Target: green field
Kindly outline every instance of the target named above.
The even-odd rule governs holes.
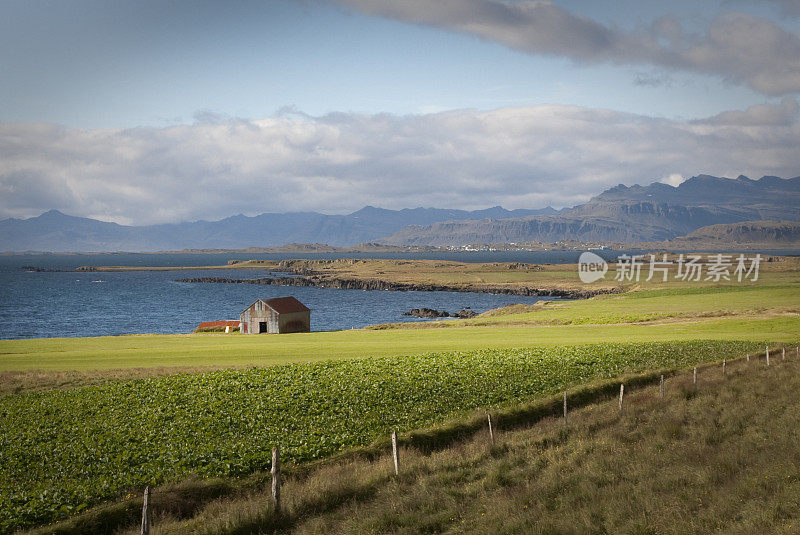
[[[626,292],[589,299],[512,307],[465,320],[377,326],[356,330],[275,335],[206,334],[129,336],[0,341],[0,419],[4,427],[0,442],[0,524],[4,530],[65,517],[148,484],[179,481],[188,476],[241,476],[268,468],[270,445],[281,443],[288,461],[303,462],[361,446],[391,431],[430,427],[478,409],[530,401],[574,385],[627,373],[673,368],[761,351],[767,342],[796,345],[800,337],[800,263],[776,261],[757,284],[645,284],[628,287]],[[551,282],[575,275],[562,265],[552,271],[511,271],[499,264],[475,268],[459,276],[482,283],[529,284],[532,279]],[[459,267],[448,264],[442,274],[431,264],[425,278],[447,280]],[[402,264],[394,278],[409,277],[409,266]],[[375,264],[365,263],[359,269],[377,269]],[[387,270],[396,264],[381,263],[377,266]]]
[[[74,339],[0,340],[0,372],[23,371],[105,370],[164,367],[237,367],[358,357],[418,354],[436,351],[470,351],[478,349],[524,347],[581,343],[708,339],[793,341],[800,332],[800,259],[790,258],[763,264],[758,282],[659,282],[625,283],[626,292],[576,301],[541,303],[513,314],[485,314],[471,320],[430,322],[394,325],[389,328],[304,333],[276,336],[205,334],[181,335],[144,335]],[[393,282],[497,284],[501,286],[549,287],[566,284],[578,285],[575,266],[562,265],[517,269],[501,264],[462,264],[449,261],[357,261],[315,262],[310,266],[332,276],[365,279],[376,277]]]
[[[711,339],[728,340],[764,339],[789,342],[797,339],[800,332],[800,319],[794,315],[769,318],[754,317],[726,319],[715,318],[677,323],[650,324],[538,326],[502,326],[489,329],[481,327],[463,327],[444,329],[361,330],[318,333],[305,333],[276,336],[220,335],[163,335],[65,339],[20,340],[0,343],[0,370],[87,370],[166,366],[237,366],[281,364],[368,356],[384,356],[442,351],[527,347],[543,345],[555,346],[570,343],[689,340]]]
[[[416,354],[438,351],[469,351],[481,349],[606,342],[718,339],[723,340],[765,339],[790,342],[797,339],[800,332],[800,285],[781,286],[663,289],[550,304],[522,314],[481,316],[469,321],[445,321],[400,328],[301,333],[276,336],[205,334],[179,335],[145,335],[87,338],[72,338],[0,341],[0,372],[34,370],[102,370],[128,368],[267,365],[369,356]]]
[[[203,476],[232,476],[248,474],[269,468],[271,445],[280,444],[286,461],[301,462],[321,458],[371,441],[390,432],[431,426],[481,407],[494,407],[517,403],[595,379],[616,377],[627,372],[680,367],[764,349],[764,342],[704,342],[573,345],[554,348],[494,350],[401,357],[361,359],[188,374],[0,397],[0,419],[5,427],[0,446],[0,529],[48,521],[77,512],[103,499],[117,497],[124,489],[182,479],[192,474]]]
[[[800,440],[800,361],[793,359],[768,367],[740,361],[729,366],[725,376],[718,367],[701,371],[697,389],[691,383],[691,371],[667,379],[664,400],[658,398],[658,384],[626,390],[626,405],[621,414],[615,400],[604,400],[571,410],[566,428],[559,417],[508,426],[498,413],[494,447],[490,446],[486,427],[433,454],[410,447],[400,449],[401,473],[396,477],[388,452],[375,459],[349,459],[317,468],[310,476],[288,477],[284,483],[282,516],[277,519],[270,504],[268,482],[246,496],[210,500],[196,512],[182,514],[163,499],[155,507],[165,515],[157,520],[157,533],[217,535],[224,533],[360,534],[437,533],[546,535],[623,533],[677,535],[692,533],[758,534],[796,534],[800,523],[800,460],[797,445]],[[136,535],[134,515],[122,535]]]

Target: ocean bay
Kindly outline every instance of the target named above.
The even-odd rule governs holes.
[[[45,255],[7,255],[0,257],[0,320],[4,326],[0,339],[72,337],[155,333],[164,334],[189,333],[202,321],[238,319],[240,312],[256,299],[293,295],[312,309],[312,331],[320,331],[358,328],[379,323],[413,321],[428,321],[402,315],[413,308],[432,308],[455,313],[465,307],[480,312],[516,303],[532,304],[543,297],[466,292],[353,290],[312,287],[267,286],[248,284],[204,284],[175,282],[182,278],[222,276],[243,279],[270,276],[267,270],[219,270],[203,269],[106,272],[72,271],[83,265],[103,266],[114,265],[164,267],[221,265],[232,259],[264,258],[272,260],[289,259],[294,255],[256,254],[129,254]],[[452,259],[467,261],[533,261],[532,252],[525,255],[506,253],[497,256],[486,253],[474,254],[444,253]],[[557,263],[571,260],[577,253],[559,251],[550,257]],[[33,266],[51,271],[27,271],[24,266]],[[303,255],[316,258],[339,257],[344,255]]]

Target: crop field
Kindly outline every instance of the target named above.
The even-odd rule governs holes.
[[[4,426],[0,441],[0,531],[52,521],[148,484],[179,480],[191,474],[202,476],[239,476],[269,468],[270,447],[279,443],[286,461],[301,462],[325,457],[350,447],[367,444],[393,430],[403,431],[424,427],[479,409],[513,404],[594,379],[615,377],[627,372],[683,367],[702,361],[714,361],[764,349],[764,342],[718,341],[691,341],[687,342],[603,344],[455,352],[399,357],[357,359],[189,374],[124,381],[86,387],[0,396],[0,419]]]

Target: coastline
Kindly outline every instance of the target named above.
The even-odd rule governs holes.
[[[553,288],[511,287],[485,286],[459,286],[417,283],[400,283],[377,279],[351,279],[296,276],[298,277],[270,277],[251,279],[233,279],[218,277],[204,277],[177,279],[176,282],[189,283],[240,284],[272,285],[306,287],[317,287],[337,289],[359,290],[453,292],[461,292],[484,293],[527,296],[554,297],[569,299],[583,299],[593,297],[597,295],[618,293],[622,290],[618,288],[607,288],[580,290]]]

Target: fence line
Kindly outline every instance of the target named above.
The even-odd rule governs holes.
[[[392,431],[391,437],[392,449],[392,454],[394,466],[395,474],[399,476],[399,463],[398,442],[397,435],[396,431]]]
[[[146,486],[144,491],[143,498],[142,518],[140,534],[143,535],[149,535],[150,529],[150,513],[149,504],[151,491],[150,486]]]
[[[281,515],[281,503],[280,498],[281,482],[279,448],[277,445],[272,449],[271,483],[272,497],[272,502],[276,517]]]

